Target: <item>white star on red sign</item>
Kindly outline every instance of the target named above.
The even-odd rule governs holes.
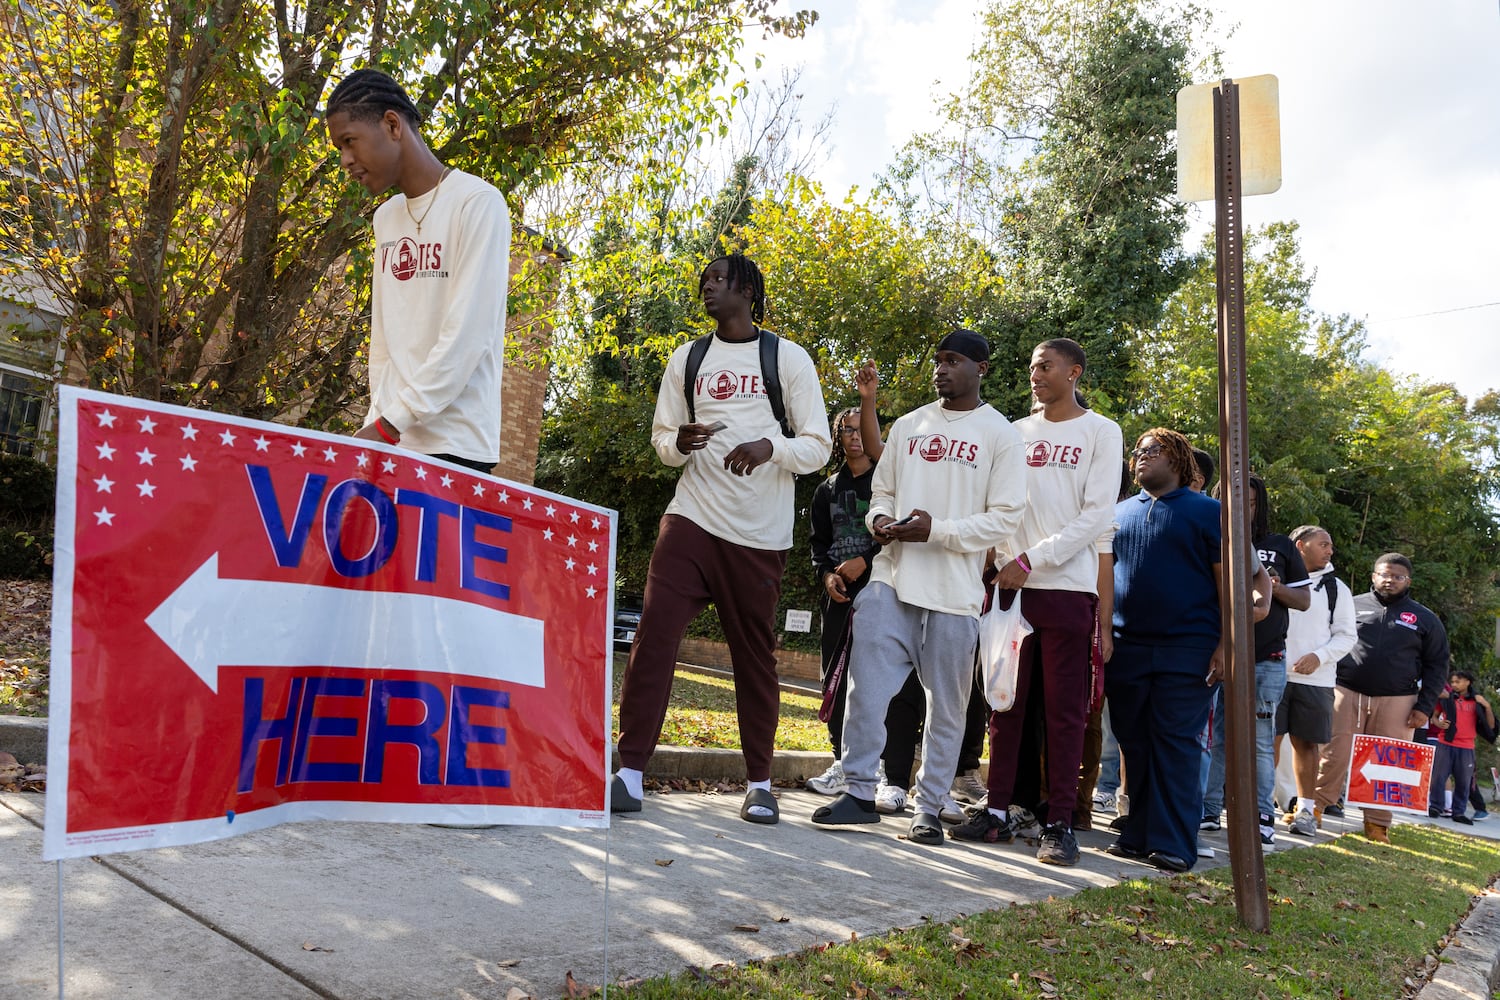
[[[154,492],[157,487],[148,480],[137,484],[139,495],[143,497],[154,496]]]
[[[103,427],[113,427],[116,415],[109,411],[105,411],[99,414],[99,424]]]
[[[451,488],[453,480],[451,476],[445,473],[441,478],[441,485],[445,488]]]
[[[420,466],[416,468],[415,473],[416,477],[421,480],[426,480],[429,471],[424,467]]]
[[[387,458],[381,462],[382,469],[387,473],[394,473],[396,469],[396,463],[391,459]]]
[[[267,452],[270,442],[262,435],[255,439],[254,443],[258,452]]]
[[[592,598],[596,597],[598,592],[595,587],[589,586],[585,592],[587,597]]]
[[[337,457],[337,453],[331,446],[322,451],[326,461],[333,462]]]
[[[96,446],[99,458],[105,460],[112,460],[115,449],[107,443],[102,443]]]
[[[232,446],[235,441],[235,436],[230,430],[226,429],[220,436],[221,443],[226,446]]]
[[[549,503],[545,508],[545,512],[548,517],[554,517],[556,512],[555,506]]]
[[[299,441],[293,443],[292,448],[294,456],[300,458],[304,456],[307,449],[308,448]]]
[[[577,566],[576,560],[570,557],[566,560],[565,565],[568,570],[572,570]]]
[[[112,491],[113,482],[106,477],[102,476],[94,481],[96,487],[100,492],[107,493]]]
[[[153,434],[156,423],[150,416],[145,416],[137,422],[142,433]]]
[[[101,508],[101,510],[94,512],[97,524],[108,524],[112,525],[112,520],[115,515],[106,508]]]
[[[140,464],[149,465],[153,465],[155,456],[149,449],[144,449],[136,454]]]
[[[196,460],[190,455],[185,455],[180,461],[183,471],[195,471],[196,465]]]
[[[185,440],[195,440],[199,429],[190,423],[181,428],[181,432]]]

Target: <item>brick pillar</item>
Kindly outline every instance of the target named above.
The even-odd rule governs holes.
[[[551,343],[552,326],[549,320],[532,315],[511,315],[507,321],[507,355],[502,374],[501,431],[500,461],[493,472],[500,477],[528,485],[534,483],[545,393],[551,368],[544,360]],[[562,262],[558,255],[542,251],[548,255],[543,260],[551,280],[552,302],[547,305],[555,304],[557,268]],[[514,286],[523,262],[522,254],[513,254],[510,266],[511,281]]]

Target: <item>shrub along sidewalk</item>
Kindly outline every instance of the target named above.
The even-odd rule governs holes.
[[[634,1000],[645,998],[763,997],[1122,998],[1399,998],[1421,986],[1438,966],[1437,954],[1480,892],[1500,875],[1500,854],[1493,843],[1424,825],[1398,825],[1387,848],[1351,834],[1315,847],[1276,853],[1266,858],[1272,929],[1266,936],[1250,933],[1237,923],[1229,869],[1127,882],[1066,897],[893,932],[890,936],[827,946],[741,968],[698,969],[674,978],[645,981],[622,993]]]

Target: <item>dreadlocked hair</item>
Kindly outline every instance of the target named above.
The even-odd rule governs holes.
[[[1251,541],[1258,544],[1269,532],[1269,507],[1267,490],[1261,477],[1251,472],[1247,478],[1250,490],[1254,496],[1256,503],[1255,514],[1251,524]]]
[[[1196,464],[1192,454],[1192,448],[1185,436],[1174,430],[1158,427],[1144,432],[1137,440],[1135,448],[1139,448],[1141,440],[1151,436],[1161,448],[1162,455],[1177,474],[1181,484],[1185,485],[1191,482]],[[1131,470],[1133,476],[1136,472],[1137,460],[1131,455]]]
[[[325,119],[337,112],[342,112],[357,120],[372,121],[380,119],[388,110],[397,112],[414,128],[420,126],[423,116],[400,85],[389,74],[369,68],[354,71],[342,80],[329,97],[324,114]]]
[[[698,289],[700,296],[707,279],[707,268],[720,259],[728,263],[727,285],[736,289],[748,289],[752,292],[751,307],[751,321],[758,324],[764,321],[766,302],[765,284],[761,272],[755,263],[739,252],[717,257],[708,263],[700,274]]]
[[[846,456],[843,442],[844,438],[842,431],[843,422],[850,415],[858,416],[861,412],[858,407],[849,407],[837,412],[833,419],[834,436],[830,460],[832,468],[836,470],[844,463]]]

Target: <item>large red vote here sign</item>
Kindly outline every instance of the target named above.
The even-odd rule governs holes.
[[[1354,734],[1345,800],[1347,805],[1426,815],[1435,748],[1430,745],[1364,734]]]
[[[218,839],[296,819],[605,826],[615,513],[377,443],[64,387],[61,392],[48,789],[44,857],[54,859]]]

